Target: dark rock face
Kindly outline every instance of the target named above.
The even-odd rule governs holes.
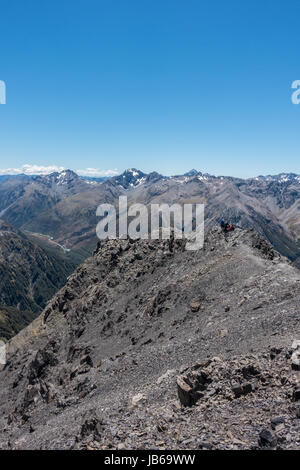
[[[264,429],[260,432],[259,437],[259,443],[260,447],[266,447],[273,448],[275,447],[277,443],[277,439],[273,432],[271,430],[267,429]]]
[[[180,401],[183,406],[191,406],[196,404],[196,403],[203,395],[202,391],[204,391],[206,387],[210,380],[206,373],[202,372],[192,371],[192,372],[183,376],[177,376],[177,382],[178,396]]]
[[[251,392],[255,390],[255,385],[254,387],[251,383],[245,382],[239,385],[234,385],[232,388],[235,398],[237,398],[243,395],[246,395]]]
[[[299,401],[300,399],[300,388],[298,388],[294,390],[293,397],[294,401]]]
[[[130,449],[155,448],[186,449],[190,448],[249,449],[265,446],[290,449],[299,446],[299,425],[296,396],[299,385],[298,371],[293,369],[293,354],[300,338],[299,323],[300,273],[252,231],[236,230],[225,239],[217,228],[207,234],[204,249],[196,252],[185,251],[184,241],[175,239],[172,245],[167,241],[117,240],[99,244],[95,254],[70,276],[66,285],[49,302],[40,317],[10,341],[7,353],[7,363],[0,373],[0,448],[27,449],[91,449],[125,448]],[[260,434],[265,428],[275,434],[276,440]],[[201,304],[198,311],[191,311],[191,304],[196,301]],[[285,421],[272,425],[272,420],[281,416]]]

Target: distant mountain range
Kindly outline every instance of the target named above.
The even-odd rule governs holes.
[[[127,195],[129,203],[138,202],[146,204],[163,203],[205,202],[206,206],[206,224],[208,229],[222,218],[245,228],[253,227],[265,236],[277,250],[297,263],[300,255],[300,176],[293,173],[263,176],[246,179],[227,176],[214,176],[194,169],[182,175],[164,176],[156,172],[148,174],[133,168],[126,171],[120,175],[105,179],[101,178],[80,177],[74,172],[69,170],[44,176],[5,176],[0,179],[0,216],[9,223],[35,237],[35,242],[41,242],[69,250],[76,255],[80,252],[80,261],[93,251],[96,243],[95,228],[97,223],[96,208],[101,203],[116,203],[120,195]]]

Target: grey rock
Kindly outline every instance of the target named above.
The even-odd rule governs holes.
[[[258,442],[260,447],[274,448],[277,444],[277,439],[276,435],[270,430],[268,429],[264,429],[259,433],[259,437]]]

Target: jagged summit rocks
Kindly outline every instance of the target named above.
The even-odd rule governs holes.
[[[130,168],[132,169],[125,170],[121,175],[113,177],[111,180],[112,182],[117,184],[122,188],[126,190],[135,188],[147,183],[153,183],[166,178],[156,172],[152,172],[148,174],[134,168]]]
[[[0,448],[21,449],[117,448],[122,443],[128,448],[251,448],[258,445],[259,433],[270,426],[273,419],[282,415],[287,425],[284,432],[286,440],[278,441],[283,448],[296,448],[298,444],[297,398],[297,373],[291,366],[293,340],[299,338],[300,273],[267,242],[253,230],[235,230],[226,240],[219,229],[215,228],[207,234],[204,249],[194,252],[185,251],[184,241],[114,240],[99,244],[95,254],[70,276],[66,285],[50,301],[40,317],[8,343],[7,363],[0,375]],[[178,398],[176,380],[179,375],[193,390],[191,406],[182,407]],[[190,304],[197,301],[201,307],[192,310]]]

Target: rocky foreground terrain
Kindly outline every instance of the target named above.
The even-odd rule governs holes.
[[[183,240],[149,241],[116,240],[99,244],[93,257],[89,259],[71,275],[66,285],[47,305],[41,316],[8,343],[7,364],[0,373],[0,449],[252,449],[261,448],[298,449],[300,444],[299,398],[300,340],[299,315],[300,273],[267,242],[253,230],[236,230],[225,239],[217,228],[207,234],[204,250],[185,252]]]

